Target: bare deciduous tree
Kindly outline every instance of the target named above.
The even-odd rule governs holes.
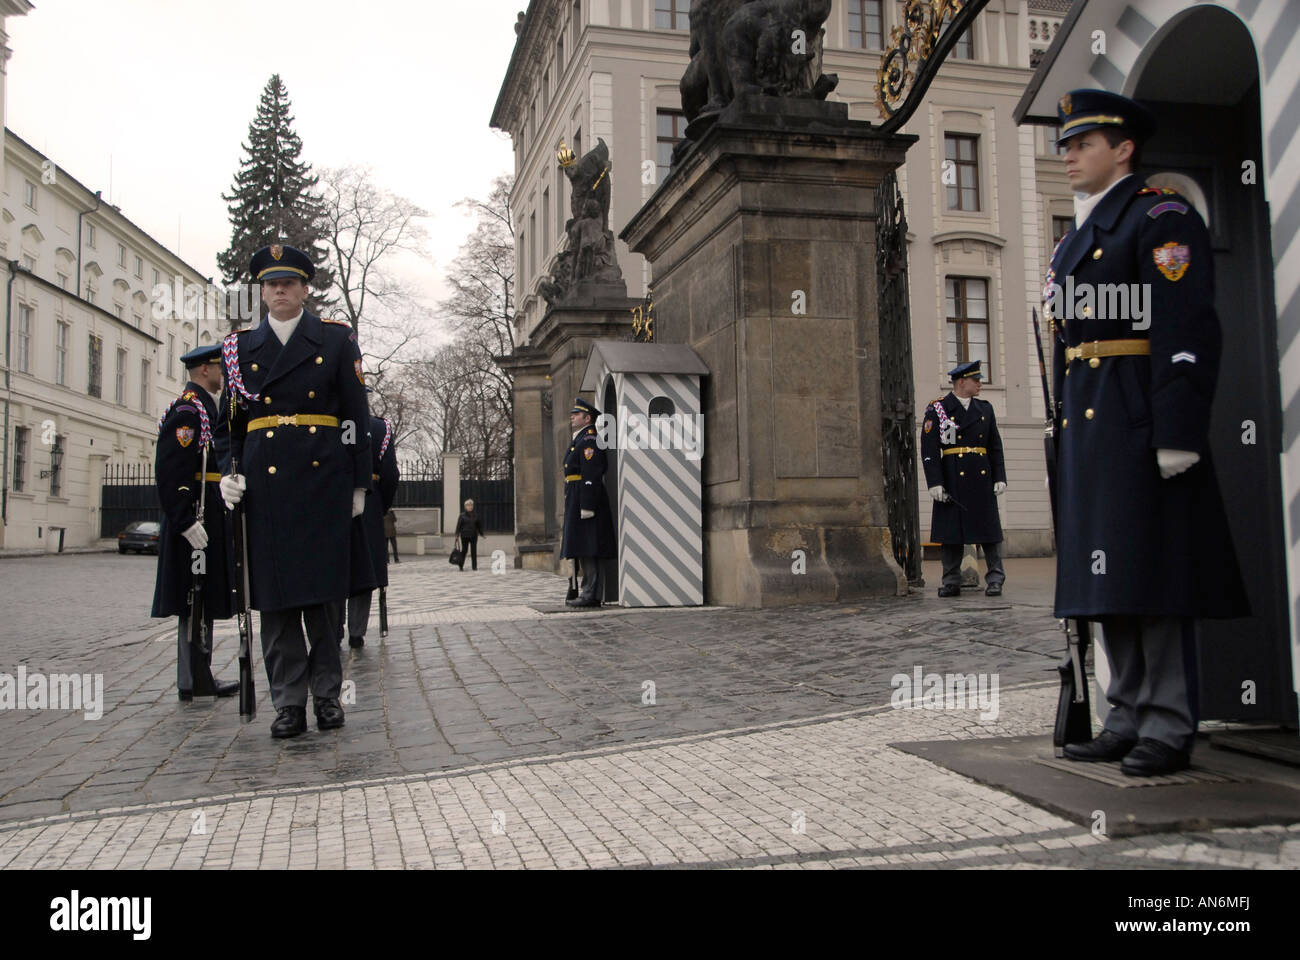
[[[449,268],[447,280],[453,294],[440,304],[439,315],[457,337],[455,357],[465,368],[464,401],[473,411],[463,411],[466,423],[476,423],[471,435],[456,436],[477,458],[507,457],[513,456],[513,412],[512,377],[496,364],[494,357],[510,355],[515,347],[515,242],[510,201],[514,178],[504,175],[496,179],[486,200],[466,199],[458,205],[476,214],[476,227]]]

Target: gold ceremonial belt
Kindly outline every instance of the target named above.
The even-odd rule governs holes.
[[[987,455],[987,449],[984,447],[954,447],[941,450],[943,456],[953,455],[972,454]]]
[[[1095,341],[1083,343],[1076,347],[1067,347],[1066,352],[1067,363],[1077,359],[1089,359],[1103,357],[1138,355],[1150,355],[1150,341],[1146,339],[1121,339],[1117,340]]]
[[[202,479],[208,482],[218,483],[222,479],[222,475],[219,473],[209,472],[201,476],[197,471],[194,476],[195,481],[196,480]]]
[[[576,475],[566,475],[565,481],[568,482],[580,481],[582,478],[581,473]]]
[[[339,419],[333,416],[323,415],[292,415],[288,416],[274,415],[251,420],[248,426],[248,433],[257,430],[282,426],[320,426],[335,427],[339,426]]]

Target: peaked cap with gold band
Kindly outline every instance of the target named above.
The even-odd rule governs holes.
[[[1057,143],[1062,144],[1071,137],[1097,129],[1122,129],[1140,144],[1152,135],[1156,126],[1154,115],[1144,106],[1124,96],[1097,89],[1081,89],[1070,91],[1058,100],[1058,116],[1060,131]]]
[[[303,252],[293,247],[279,244],[273,244],[257,251],[250,260],[250,273],[254,282],[262,282],[282,278],[299,279],[309,283],[314,276],[315,268],[310,258]]]

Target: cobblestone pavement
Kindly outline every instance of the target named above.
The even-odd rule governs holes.
[[[1059,639],[1044,590],[939,602],[930,590],[907,598],[767,610],[690,610],[543,614],[533,607],[562,599],[564,579],[522,570],[459,572],[436,557],[391,567],[391,634],[381,642],[373,619],[366,648],[345,652],[345,674],[354,695],[344,729],[273,742],[267,731],[273,715],[258,654],[259,715],[242,725],[233,701],[176,703],[173,624],[142,618],[152,592],[152,563],[110,556],[0,561],[0,670],[103,673],[106,693],[102,719],[62,710],[0,711],[0,866],[479,866],[714,865],[764,867],[956,863],[979,866],[1300,866],[1300,831],[1268,828],[1109,840],[889,746],[893,741],[1042,733],[1051,723]],[[996,720],[971,711],[890,710],[891,676],[924,670],[998,674],[1002,691]],[[233,630],[218,628],[216,673],[235,675]]]
[[[878,710],[848,716],[782,724],[560,756],[483,765],[452,773],[374,779],[346,785],[263,791],[0,827],[0,868],[540,868],[664,866],[750,868],[915,867],[1294,868],[1300,866],[1300,826],[1107,839],[1011,797],[889,748],[888,741],[989,735],[990,730],[962,711]],[[996,732],[1011,735],[1041,730],[1050,717],[1055,691],[1041,684],[1005,693]]]

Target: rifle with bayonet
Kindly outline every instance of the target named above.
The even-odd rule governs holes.
[[[1053,743],[1056,757],[1063,757],[1065,744],[1086,743],[1092,739],[1091,724],[1092,711],[1085,665],[1091,634],[1089,621],[1081,619],[1061,619],[1066,640],[1067,656],[1057,667],[1060,678],[1060,688],[1053,734]],[[1039,322],[1035,308],[1032,315],[1044,400],[1047,410],[1044,435],[1044,445],[1053,529],[1059,538],[1057,519],[1057,458],[1055,437],[1061,413],[1059,402],[1053,404],[1045,364]]]
[[[211,647],[206,625],[206,611],[204,595],[206,567],[206,551],[198,551],[198,557],[191,553],[191,582],[188,595],[188,639],[190,650],[191,691],[194,696],[215,696],[217,692],[210,668]],[[196,506],[196,520],[206,530],[205,518],[208,444],[202,444],[199,480],[199,496]]]

